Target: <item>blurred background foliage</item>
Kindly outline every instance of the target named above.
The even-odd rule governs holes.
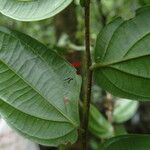
[[[89,132],[90,130],[90,141],[89,146],[91,150],[100,150],[100,144],[108,138],[114,136],[123,134],[134,133],[150,133],[150,104],[146,103],[138,103],[138,102],[114,97],[105,91],[104,91],[94,83],[92,90],[93,90],[92,101],[93,105],[91,106],[90,115]],[[84,15],[83,8],[79,6],[79,0],[75,0],[71,5],[62,12],[56,16],[52,18],[45,20],[37,22],[21,22],[13,20],[4,16],[0,14],[0,26],[6,26],[25,33],[35,38],[46,45],[53,50],[57,51],[61,55],[65,57],[70,61],[73,66],[77,68],[78,73],[81,74],[84,72],[84,61],[81,61],[83,50],[84,52]],[[97,35],[102,28],[108,23],[117,17],[121,17],[124,19],[129,19],[135,15],[135,10],[144,5],[150,4],[150,0],[91,0],[91,49],[93,53],[93,50]],[[58,149],[63,150],[79,150],[80,140],[76,145],[65,147],[62,146]],[[42,150],[55,149],[51,148],[41,147]]]

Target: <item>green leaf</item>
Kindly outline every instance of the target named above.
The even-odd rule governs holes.
[[[124,125],[125,124],[118,124],[116,125],[115,123],[115,131],[114,136],[117,136],[124,135],[128,134]]]
[[[43,45],[37,41],[26,35],[21,33],[4,28],[0,28],[0,112],[9,125],[23,135],[34,141],[44,145],[56,146],[60,144],[64,144],[69,142],[74,143],[77,139],[77,130],[79,126],[79,119],[78,104],[81,80],[76,74],[76,70],[69,65],[66,61],[53,51],[48,49]]]
[[[26,1],[24,0],[20,1],[16,0],[0,0],[0,12],[5,15],[14,19],[22,21],[35,21],[45,19],[51,17],[55,15],[67,7],[72,1],[73,0],[30,0]]]
[[[90,110],[89,121],[90,119],[89,124],[89,129],[91,133],[92,133],[99,138],[104,138],[111,137],[113,134],[113,128],[112,126],[104,117],[97,109],[97,108],[92,105],[91,104]]]
[[[85,0],[80,0],[80,5],[83,7],[85,7]]]
[[[134,116],[138,108],[139,104],[139,102],[138,101],[134,101],[126,99],[119,99],[115,101],[115,104],[113,114],[113,121],[118,123],[122,123],[128,120]]]
[[[95,70],[95,77],[97,82],[100,86],[114,95],[119,97],[136,100],[143,101],[149,101],[150,99],[150,59],[150,6],[143,9],[140,9],[135,17],[129,20],[125,21],[119,18],[106,26],[100,33],[97,39],[95,51],[95,64],[90,68]]]
[[[150,1],[148,0],[139,0],[139,2],[141,5],[145,5],[150,4]]]
[[[121,136],[115,137],[111,139],[110,139],[103,144],[100,149],[103,150],[149,150],[150,146],[150,135],[123,135],[125,136]]]

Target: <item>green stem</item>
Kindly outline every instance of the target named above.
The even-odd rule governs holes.
[[[84,130],[83,134],[82,135],[82,147],[83,145],[82,149],[85,150],[89,149],[88,148],[88,128],[89,116],[89,112],[91,100],[91,95],[92,79],[92,70],[91,72],[90,67],[92,64],[90,49],[90,0],[85,0],[85,8],[84,6],[85,14],[85,43],[86,47],[85,52],[85,56],[86,60],[85,58],[86,72],[86,80],[84,86],[85,87],[83,103],[83,110],[82,123],[82,127]]]

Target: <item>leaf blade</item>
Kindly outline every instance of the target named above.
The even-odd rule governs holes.
[[[69,5],[72,1],[73,0],[48,0],[38,1],[34,0],[26,1],[22,1],[10,0],[12,1],[6,0],[0,0],[1,5],[0,6],[0,12],[5,15],[14,19],[22,21],[36,21],[44,19],[51,17],[55,15],[61,11]]]
[[[149,91],[150,87],[149,88],[150,79],[149,81],[150,75],[149,63],[150,51],[150,43],[149,45],[150,37],[150,22],[148,18],[150,17],[150,8],[148,5],[147,9],[142,10],[133,18],[129,20],[119,23],[117,23],[117,19],[109,25],[107,25],[99,35],[97,41],[95,51],[95,60],[96,64],[91,68],[95,69],[95,77],[99,85],[110,92],[116,96],[124,98],[142,101],[148,101],[150,97]],[[105,43],[102,41],[108,37]],[[102,49],[105,49],[105,53],[104,53]],[[117,26],[116,30],[113,29]],[[102,47],[98,46],[102,44]],[[111,37],[110,35],[111,32]]]
[[[117,99],[115,102],[115,104],[113,114],[113,121],[117,123],[122,123],[128,120],[134,116],[138,108],[139,104],[139,102],[138,101],[134,101],[126,99]]]
[[[112,137],[113,135],[113,128],[112,126],[104,117],[97,109],[98,108],[94,107],[94,105],[91,105],[90,108],[89,123],[89,129],[91,132],[92,133],[99,138],[105,138]]]
[[[0,28],[0,69],[1,73],[0,90],[1,103],[4,104],[0,107],[0,111],[10,124],[12,124],[14,128],[21,131],[28,136],[42,139],[46,138],[50,140],[51,139],[59,138],[57,145],[64,142],[60,137],[63,135],[67,134],[73,130],[77,130],[79,124],[78,103],[80,88],[80,80],[76,73],[75,69],[73,68],[58,55],[54,52],[49,50],[44,46],[35,40],[30,37],[20,33],[6,29]],[[17,121],[19,119],[13,119],[18,115],[17,114],[10,118],[8,110],[2,107],[5,104],[8,108],[9,104],[11,110],[17,110],[16,113],[22,113],[24,120],[28,116],[28,121]],[[22,122],[28,126],[23,131],[21,129],[21,122]],[[77,134],[74,134],[74,141],[77,138]],[[71,77],[71,81],[65,80]],[[45,123],[45,128],[43,129],[42,127]],[[32,120],[35,120],[35,126]],[[35,128],[37,124],[39,129]],[[49,143],[49,145],[53,145],[53,143]],[[30,127],[33,130],[29,131]],[[50,130],[53,128],[55,130]],[[73,141],[72,137],[71,142]]]
[[[149,135],[123,135],[125,136],[121,136],[115,137],[109,140],[102,145],[103,149],[102,147],[102,150],[135,150],[133,149],[140,150],[148,150],[150,145],[149,141],[150,137]]]

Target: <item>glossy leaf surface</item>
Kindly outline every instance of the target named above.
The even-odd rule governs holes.
[[[35,21],[45,19],[51,17],[55,15],[61,11],[66,7],[73,1],[71,0],[0,0],[0,12],[5,15],[14,19],[22,21]]]
[[[53,51],[48,49],[43,45],[37,41],[28,36],[21,33],[4,28],[0,28],[0,112],[9,125],[19,132],[23,135],[41,144],[55,146],[69,142],[74,143],[77,139],[77,131],[79,124],[78,102],[79,98],[80,86],[80,78],[76,74],[76,70],[73,68],[63,59]]]
[[[150,6],[145,7],[145,8],[138,10],[136,16],[130,20],[124,21],[120,18],[107,25],[100,33],[97,39],[95,53],[95,65],[93,65],[93,69],[95,69],[95,76],[96,80],[100,86],[111,93],[116,96],[125,98],[130,99],[142,101],[149,101],[150,99],[150,41]]]

